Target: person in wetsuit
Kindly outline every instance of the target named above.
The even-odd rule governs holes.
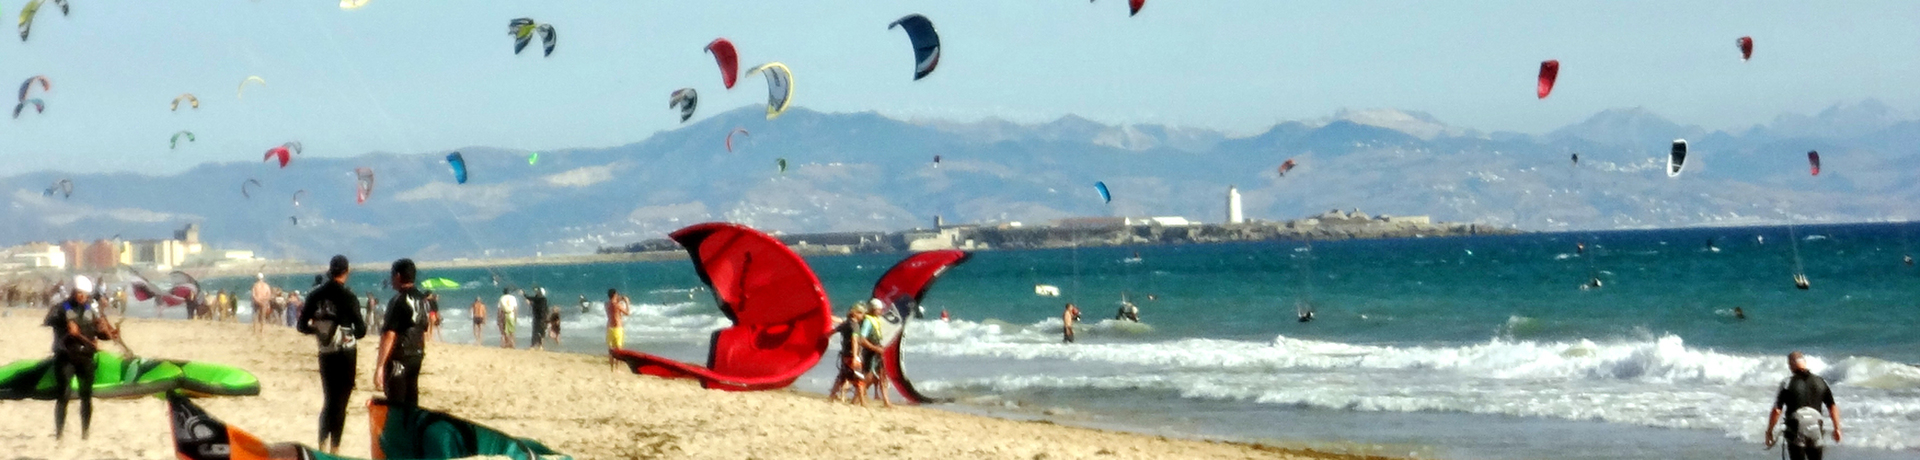
[[[319,418],[319,440],[316,446],[331,454],[338,454],[345,421],[345,412],[357,378],[357,341],[365,336],[368,327],[360,312],[358,296],[345,285],[350,269],[347,258],[337,254],[329,262],[326,281],[305,298],[299,311],[297,329],[301,333],[315,336],[318,347],[319,370],[323,393],[323,408]]]
[[[118,333],[102,314],[93,297],[93,281],[84,276],[76,276],[67,299],[51,307],[43,323],[53,330],[53,343],[55,382],[60,389],[55,405],[55,439],[63,437],[69,399],[68,382],[77,379],[77,396],[80,402],[81,439],[87,439],[92,411],[92,394],[96,368],[95,357],[100,339],[117,339]]]
[[[1795,460],[1821,460],[1823,453],[1820,436],[1821,428],[1813,425],[1831,421],[1831,439],[1838,444],[1842,438],[1840,414],[1831,392],[1823,378],[1812,373],[1804,363],[1804,356],[1796,350],[1788,355],[1788,362],[1792,375],[1782,382],[1771,411],[1765,434],[1766,447],[1771,448],[1777,442],[1773,428],[1781,420],[1783,413],[1787,415],[1785,422],[1788,456]]]
[[[535,286],[526,298],[531,313],[529,317],[530,343],[529,350],[544,350],[543,342],[547,332],[547,327],[549,304],[543,288]]]
[[[412,260],[403,258],[394,262],[391,268],[390,279],[397,293],[389,302],[386,308],[375,378],[375,388],[384,392],[388,403],[397,406],[418,406],[418,382],[425,353],[425,332],[428,322],[425,294],[416,288],[417,268]]]

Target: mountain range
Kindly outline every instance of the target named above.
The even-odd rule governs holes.
[[[1249,219],[1283,220],[1340,208],[1546,231],[1902,219],[1914,213],[1920,122],[1911,114],[1869,99],[1806,115],[1789,114],[1735,133],[1684,125],[1638,108],[1611,109],[1544,135],[1479,131],[1450,126],[1424,113],[1386,109],[1346,110],[1324,119],[1282,122],[1252,136],[1165,125],[1108,125],[1072,115],[1038,125],[1003,121],[900,120],[871,113],[821,113],[798,107],[770,122],[759,105],[727,110],[622,146],[534,152],[483,147],[462,148],[471,181],[456,185],[442,153],[370,153],[352,157],[298,156],[286,167],[251,160],[256,153],[236,152],[237,161],[202,164],[178,174],[27,172],[0,178],[9,205],[0,211],[0,243],[107,238],[165,238],[185,223],[201,223],[203,239],[220,248],[251,249],[264,256],[317,260],[333,253],[376,259],[406,256],[427,259],[572,254],[653,238],[694,222],[725,220],[785,233],[888,230],[930,226],[937,215],[952,223],[1041,223],[1074,216],[1182,216],[1205,223],[1223,221],[1226,189],[1238,187]],[[1689,140],[1692,150],[1684,175],[1670,179],[1663,170],[1669,143],[1678,137]],[[355,201],[355,167],[375,171],[373,195],[363,204]],[[74,184],[72,196],[45,196],[44,189],[63,178]],[[1823,172],[1810,176],[1805,152],[1821,151]],[[1114,199],[1104,203],[1092,184],[1107,183]],[[1290,157],[1300,165],[1282,177],[1275,168]],[[728,152],[724,139],[736,129],[744,129]],[[261,183],[242,196],[242,184],[251,178]]]

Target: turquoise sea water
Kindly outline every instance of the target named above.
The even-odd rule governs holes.
[[[1299,242],[982,252],[944,277],[927,296],[928,318],[946,308],[956,320],[916,322],[908,332],[907,359],[916,382],[929,393],[957,397],[950,409],[1141,431],[1451,458],[1739,458],[1778,455],[1758,449],[1772,390],[1786,375],[1784,353],[1803,349],[1833,386],[1843,409],[1847,457],[1920,457],[1920,368],[1920,268],[1901,263],[1910,250],[1905,225],[1800,226],[1790,238],[1786,228],[1729,228],[1366,241]],[[727,325],[686,261],[433,271],[424,276],[452,278],[469,286],[445,292],[450,342],[471,341],[464,307],[478,296],[492,304],[500,293],[492,274],[513,285],[543,285],[566,314],[566,350],[598,354],[605,320],[598,306],[609,286],[631,293],[638,305],[627,334],[629,347],[700,361],[709,332]],[[875,279],[903,254],[810,257],[838,310],[865,297]],[[1079,344],[1060,344],[1060,308],[1071,300],[1086,313]],[[1124,291],[1141,306],[1144,325],[1109,321]],[[824,363],[795,387],[822,393],[830,380]],[[1812,290],[1792,286],[1795,244]],[[1318,321],[1295,322],[1298,302],[1315,304]],[[364,294],[382,274],[357,274],[353,286]],[[1059,299],[1035,296],[1036,283],[1061,287]],[[308,277],[283,277],[275,282],[303,288]],[[1592,275],[1602,279],[1602,289],[1578,289]],[[579,314],[579,295],[591,299],[590,313]],[[1586,255],[1576,254],[1577,240],[1589,243]],[[239,280],[209,285],[237,289]]]

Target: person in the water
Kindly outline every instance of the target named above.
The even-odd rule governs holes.
[[[1077,307],[1071,303],[1065,305],[1063,312],[1063,340],[1067,343],[1075,343],[1075,334],[1074,327],[1076,322],[1081,319],[1081,314]]]
[[[1912,266],[1915,265],[1915,259],[1910,255],[1903,255],[1903,263],[1908,266]]]
[[[1803,274],[1794,274],[1794,283],[1796,288],[1800,290],[1810,290],[1810,283],[1807,277]]]
[[[1139,308],[1131,302],[1123,301],[1116,314],[1114,320],[1125,320],[1140,323],[1139,314]]]
[[[1739,320],[1743,320],[1746,319],[1746,315],[1741,307],[1735,307],[1733,311],[1734,317]]]

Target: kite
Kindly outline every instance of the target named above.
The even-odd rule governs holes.
[[[183,93],[172,101],[170,110],[176,111],[183,100],[188,101],[191,109],[197,109],[199,106],[199,101],[196,96],[190,93]]]
[[[1129,0],[1130,17],[1136,15],[1144,6],[1145,0]],[[1095,0],[1090,0],[1091,4]]]
[[[1548,60],[1541,63],[1538,76],[1537,91],[1537,98],[1542,99],[1546,99],[1552,90],[1556,80],[1559,68],[1559,61],[1555,60]]]
[[[788,163],[786,159],[782,157],[777,159],[776,162],[777,169],[779,174],[783,174],[787,171],[788,167]]]
[[[1667,173],[1669,177],[1678,177],[1681,173],[1684,167],[1688,149],[1688,144],[1686,140],[1682,139],[1677,139],[1673,141],[1671,150],[1667,165]]]
[[[674,91],[670,96],[670,103],[669,108],[680,108],[680,121],[684,123],[694,114],[698,101],[698,96],[697,91],[693,88],[685,88]]]
[[[73,187],[71,180],[67,179],[62,179],[49,186],[43,193],[44,196],[52,196],[56,193],[62,194],[62,198],[70,198]]]
[[[23,100],[27,99],[30,89],[36,81],[39,82],[43,92],[50,91],[50,81],[44,76],[37,75],[32,77],[27,78],[20,86],[18,99]]]
[[[537,24],[532,18],[517,18],[510,21],[509,34],[515,38],[514,54],[519,54],[526,46],[530,44],[533,36],[537,33],[543,41],[544,56],[550,56],[556,45],[557,38],[555,29],[549,24]]]
[[[368,4],[372,0],[342,0],[338,3],[341,10],[354,10],[363,7]]]
[[[767,80],[769,95],[767,110],[767,119],[771,120],[776,118],[789,107],[794,90],[791,71],[784,64],[777,62],[764,64],[748,71],[749,74],[759,72],[764,74]]]
[[[256,82],[261,86],[265,86],[266,82],[264,79],[258,76],[249,76],[240,83],[237,88],[237,98],[244,98],[244,91],[246,88],[248,83],[252,82]]]
[[[1295,160],[1290,158],[1284,161],[1277,169],[1279,176],[1283,177],[1286,173],[1295,168],[1297,164]]]
[[[1574,166],[1578,166],[1579,160],[1579,156],[1577,152],[1571,154],[1571,161]]]
[[[724,38],[717,38],[708,44],[705,49],[709,53],[713,54],[722,76],[724,88],[732,89],[736,82],[738,71],[738,61],[736,49],[730,41]]]
[[[269,149],[263,157],[263,161],[271,161],[277,159],[280,167],[284,169],[290,161],[292,155],[299,154],[302,152],[303,148],[301,144],[297,142],[288,142],[277,147]]]
[[[1811,170],[1811,175],[1818,176],[1821,170],[1821,162],[1820,157],[1817,151],[1809,151],[1807,155]]]
[[[898,27],[906,31],[909,37],[914,50],[915,59],[914,80],[918,80],[925,77],[935,70],[940,60],[941,54],[941,43],[934,25],[925,17],[919,14],[911,14],[896,21],[889,25],[889,30]]]
[[[299,208],[301,200],[304,196],[308,194],[307,190],[302,189],[295,192],[292,197],[293,199],[293,205]]]
[[[170,149],[173,149],[177,147],[177,142],[183,135],[191,142],[197,142],[193,133],[192,132],[183,130],[178,132],[173,135],[170,141]]]
[[[1105,202],[1110,204],[1112,198],[1107,185],[1102,181],[1100,182],[1096,182],[1095,187],[1098,192]]]
[[[628,364],[635,373],[667,378],[690,378],[700,380],[704,388],[731,391],[754,391],[786,388],[822,359],[832,335],[833,319],[826,292],[807,262],[774,237],[742,225],[727,223],[705,223],[674,231],[669,237],[687,249],[699,278],[709,286],[718,308],[732,324],[714,333],[706,366],[624,349],[611,350],[612,357]]]
[[[241,190],[244,198],[251,199],[251,194],[248,188],[250,186],[257,188],[261,186],[261,183],[255,179],[251,179],[251,178],[242,183]]]
[[[364,167],[355,168],[356,180],[356,199],[358,204],[364,204],[370,196],[374,186],[374,174],[371,169]]]
[[[725,147],[729,153],[733,152],[733,143],[734,135],[738,134],[750,137],[750,133],[744,128],[735,128],[725,137]]]
[[[528,160],[528,165],[534,165],[537,163],[539,156],[539,152],[534,152],[529,155]]]
[[[44,113],[44,103],[39,99],[35,98],[33,99],[25,99],[17,104],[13,111],[13,118],[17,119],[28,104],[32,104],[36,111],[36,113]]]
[[[446,160],[451,168],[454,176],[457,183],[462,184],[466,183],[468,179],[467,166],[461,153],[456,151],[447,155]]]
[[[23,8],[19,16],[18,29],[22,41],[26,41],[29,36],[32,22],[44,0],[30,0]],[[69,13],[69,6],[66,0],[54,0],[54,2],[61,10],[63,17]]]
[[[1736,39],[1736,44],[1741,53],[1742,60],[1746,61],[1751,58],[1753,47],[1753,39],[1749,36],[1744,36]]]
[[[940,163],[942,158],[941,155],[936,155],[933,157],[933,161],[934,167],[938,167]]]
[[[945,402],[945,400],[928,397],[917,391],[906,376],[901,354],[908,320],[918,313],[924,297],[936,279],[952,267],[967,261],[971,256],[965,252],[950,249],[917,253],[894,265],[876,282],[870,298],[882,301],[888,306],[876,314],[884,326],[882,345],[886,357],[882,362],[887,377],[899,393],[909,401],[917,404]]]

